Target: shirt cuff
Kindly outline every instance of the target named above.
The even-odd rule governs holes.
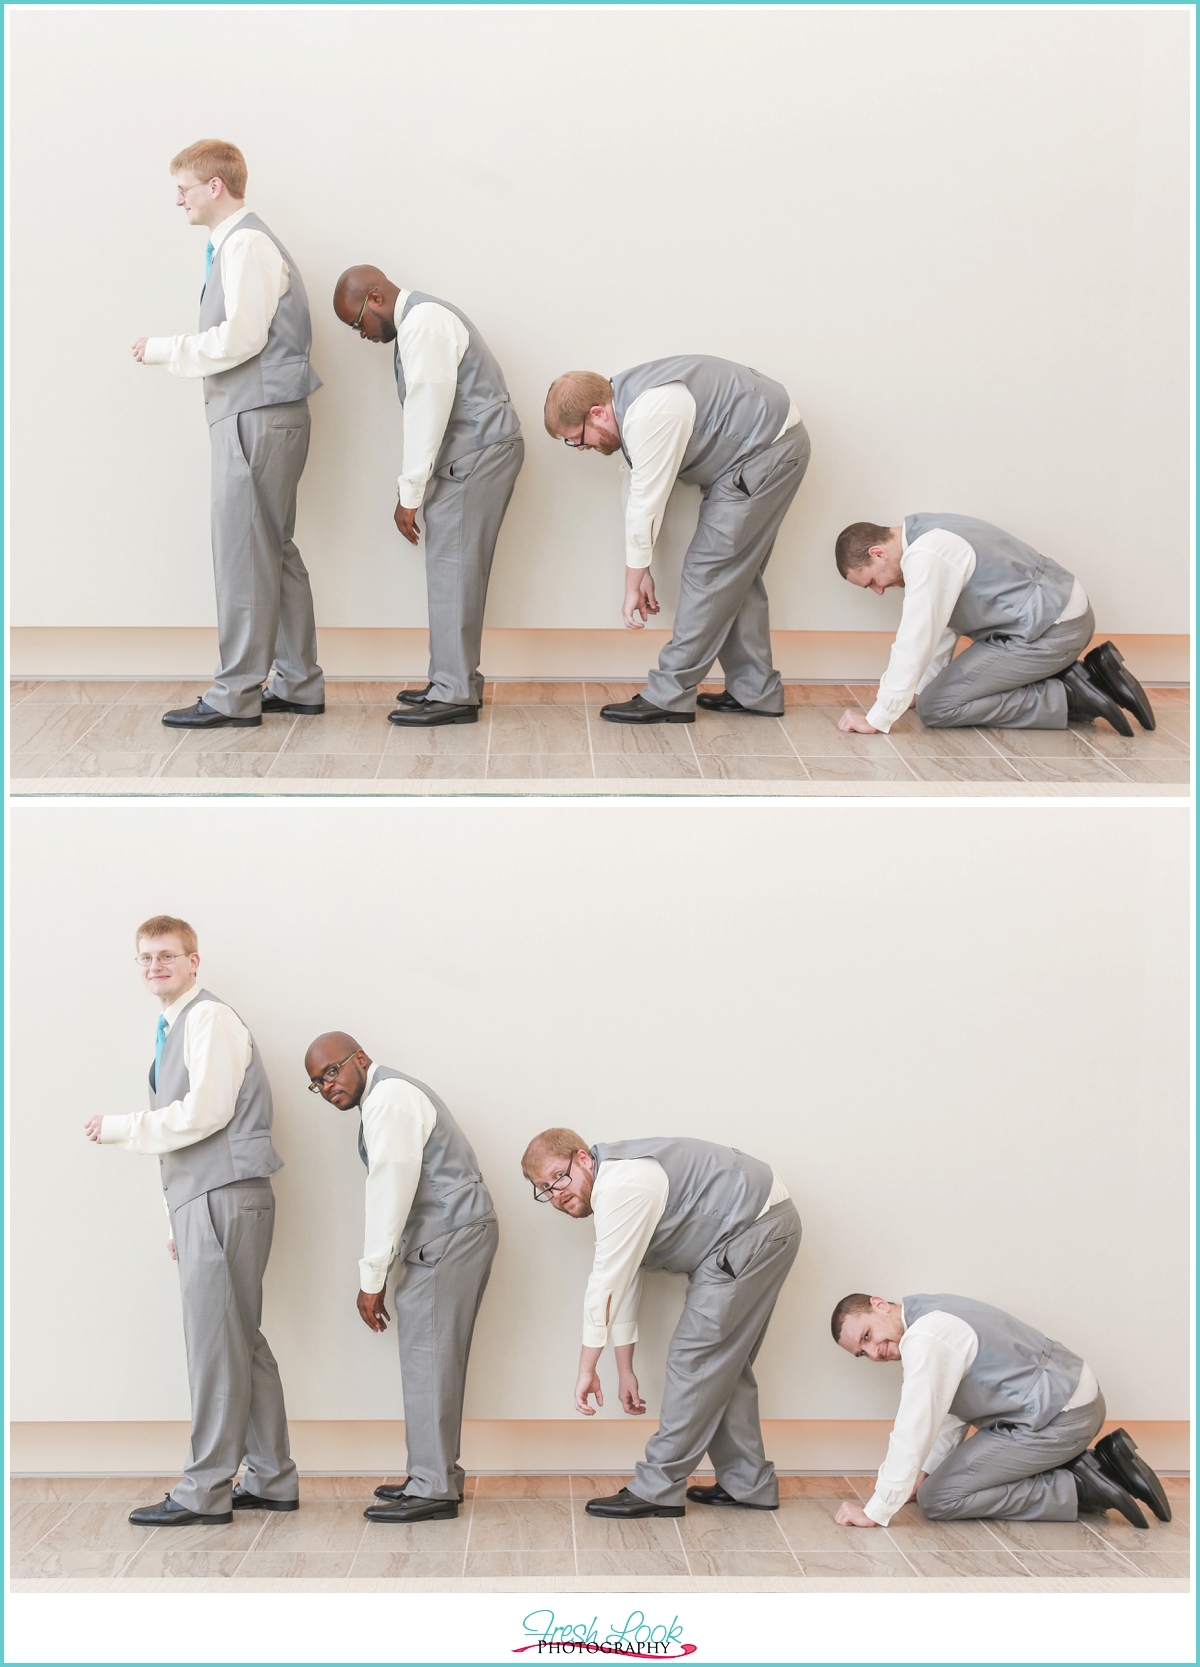
[[[398,480],[398,487],[399,501],[402,507],[413,510],[419,509],[422,505],[426,489],[425,483],[417,487],[408,477],[401,476]]]
[[[886,1527],[899,1507],[887,1504],[876,1492],[864,1507],[864,1513],[880,1526]]]
[[[128,1142],[131,1135],[133,1119],[131,1115],[105,1115],[101,1120],[100,1144],[119,1144]]]
[[[605,1328],[591,1326],[585,1323],[583,1328],[582,1343],[584,1347],[604,1348],[607,1344],[609,1339],[609,1330]]]
[[[167,365],[171,360],[174,338],[148,338],[143,354],[143,363],[147,365]]]
[[[609,1339],[615,1347],[636,1344],[639,1338],[636,1320],[612,1324],[610,1328]]]
[[[891,708],[891,703],[886,703],[877,699],[866,715],[868,723],[875,729],[883,733],[888,733],[892,725],[901,714],[894,712]]]
[[[647,569],[652,565],[653,547],[641,547],[627,542],[626,549],[626,567],[637,569]]]
[[[369,1294],[377,1293],[383,1290],[386,1285],[387,1275],[387,1269],[380,1273],[375,1265],[365,1261],[360,1261],[360,1290]]]

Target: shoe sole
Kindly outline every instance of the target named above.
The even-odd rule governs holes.
[[[744,1502],[732,1499],[722,1500],[697,1498],[689,1493],[688,1497],[693,1503],[717,1507],[728,1507],[766,1511],[778,1510],[779,1506],[758,1505],[748,1502]]]
[[[681,1518],[686,1515],[685,1507],[667,1507],[635,1512],[621,1511],[594,1511],[589,1504],[584,1510],[590,1515],[616,1520],[649,1517],[672,1518]]]
[[[226,727],[259,727],[262,722],[262,716],[248,718],[226,719],[215,723],[206,721],[201,723],[172,723],[165,717],[161,720],[165,727],[179,728],[186,730],[197,730],[216,729]]]
[[[453,717],[443,717],[423,718],[420,722],[410,721],[403,715],[389,714],[388,721],[402,727],[425,728],[447,726],[457,724],[475,724],[478,720],[478,712],[471,715],[461,715]]]
[[[315,706],[308,706],[288,705],[263,709],[264,716],[283,715],[294,715],[313,716],[324,715],[326,711],[325,705]]]
[[[1143,730],[1150,732],[1156,728],[1156,720],[1149,702],[1143,691],[1141,700],[1136,699],[1132,688],[1123,688],[1108,674],[1101,661],[1093,661],[1090,656],[1085,656],[1083,664],[1104,690],[1117,705],[1131,712]],[[1124,667],[1123,658],[1114,646],[1110,645],[1120,668]],[[1143,717],[1141,709],[1143,705],[1150,721]]]
[[[453,1510],[441,1511],[433,1511],[426,1513],[388,1516],[373,1513],[372,1507],[363,1512],[365,1520],[400,1525],[417,1522],[456,1519],[460,1509],[456,1506]]]
[[[244,1510],[260,1510],[278,1512],[288,1512],[298,1510],[300,1505],[299,1500],[280,1502],[256,1499],[252,1502],[234,1502],[233,1511]]]
[[[741,716],[739,715],[779,718],[783,716],[784,712],[772,713],[741,707],[715,706],[706,706],[701,702],[697,702],[700,709],[722,715]]]
[[[234,1513],[232,1509],[227,1513],[221,1514],[201,1515],[191,1514],[187,1520],[170,1520],[151,1522],[137,1522],[132,1515],[129,1520],[133,1525],[147,1527],[193,1527],[199,1525],[226,1525],[232,1522]]]
[[[695,722],[695,713],[679,714],[666,714],[660,717],[647,718],[612,714],[602,710],[600,715],[605,721],[635,725],[642,725],[666,723],[690,724]]]
[[[1137,1445],[1125,1429],[1119,1428],[1093,1448],[1100,1466],[1112,1479],[1135,1499],[1147,1506],[1158,1520],[1168,1522],[1172,1520],[1172,1511],[1164,1489],[1161,1499],[1152,1486],[1141,1474],[1137,1464],[1145,1462],[1136,1460],[1131,1456],[1137,1453]],[[1132,1471],[1135,1484],[1134,1488],[1121,1471],[1115,1458],[1109,1459],[1109,1455],[1122,1451],[1113,1437],[1121,1437],[1130,1450],[1129,1456],[1122,1455]],[[1104,1447],[1104,1441],[1112,1444]]]

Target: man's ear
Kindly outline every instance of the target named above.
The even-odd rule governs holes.
[[[890,1310],[891,1305],[889,1300],[874,1296],[870,1299],[872,1308],[879,1312],[886,1312]]]

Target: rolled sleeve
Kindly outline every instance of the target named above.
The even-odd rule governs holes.
[[[651,565],[654,546],[695,425],[696,407],[694,398],[683,383],[668,383],[639,395],[629,406],[622,423],[622,438],[630,459],[631,475],[625,509],[626,567],[646,568]]]
[[[205,1001],[189,1006],[175,1023],[184,1023],[184,1061],[189,1081],[188,1093],[169,1104],[123,1117],[105,1118],[101,1129],[102,1143],[120,1145],[138,1153],[159,1155],[192,1146],[227,1125],[232,1118],[251,1055],[250,1034],[232,1009],[216,1001]]]
[[[186,378],[200,378],[231,369],[262,353],[281,297],[290,285],[289,271],[275,243],[260,231],[236,228],[222,242],[214,258],[221,260],[221,280],[227,316],[221,323],[201,333],[149,339],[142,362],[166,368],[172,374]]]
[[[603,1348],[610,1340],[624,1344],[638,1341],[636,1321],[641,1288],[641,1262],[666,1205],[670,1187],[665,1173],[655,1159],[612,1160],[601,1166],[591,1196],[597,1237],[594,1261],[584,1300],[583,1346]],[[619,1325],[621,1336],[614,1335]]]
[[[964,1425],[950,1414],[950,1404],[978,1349],[978,1336],[965,1322],[941,1310],[924,1316],[905,1331],[899,1346],[904,1374],[901,1401],[873,1495],[864,1508],[865,1514],[883,1527],[910,1498],[916,1478],[944,1442],[946,1455],[954,1444],[948,1425]]]

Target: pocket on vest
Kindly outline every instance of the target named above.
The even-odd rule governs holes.
[[[270,1174],[283,1165],[274,1150],[269,1132],[258,1131],[244,1135],[228,1135],[228,1141],[236,1178],[250,1178]]]

